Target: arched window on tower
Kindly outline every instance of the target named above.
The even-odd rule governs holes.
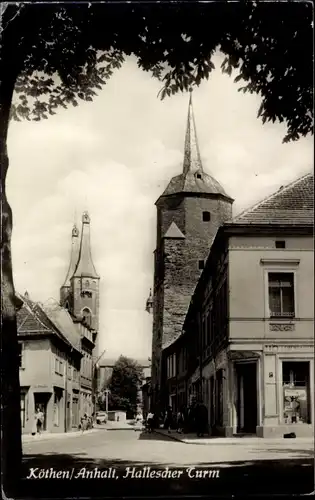
[[[69,310],[69,303],[68,300],[65,304],[65,309]]]
[[[83,320],[90,326],[91,326],[92,320],[92,314],[90,309],[86,308],[85,307],[82,311]]]

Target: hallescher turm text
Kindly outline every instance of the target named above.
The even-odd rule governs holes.
[[[34,468],[30,468],[27,479],[116,479],[120,478],[125,479],[179,479],[183,474],[192,479],[195,478],[219,478],[219,470],[209,469],[199,469],[195,467],[188,467],[176,470],[166,467],[163,469],[155,469],[149,466],[141,467],[143,468],[129,467],[129,466],[124,469],[120,469],[118,473],[115,468],[99,469],[98,467],[92,468],[88,468],[84,467],[79,469],[57,470],[51,467],[46,469],[36,467]]]

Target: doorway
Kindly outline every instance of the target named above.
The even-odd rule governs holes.
[[[257,384],[256,386],[257,376],[256,372],[257,364],[255,360],[250,362],[241,362],[236,364],[237,384],[237,433],[256,433],[257,419]]]
[[[51,395],[50,393],[34,393],[35,413],[38,407],[44,414],[44,420],[42,430],[45,431],[47,430],[47,410],[48,400],[50,399]]]

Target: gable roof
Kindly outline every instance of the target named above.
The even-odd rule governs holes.
[[[233,224],[270,224],[309,225],[313,225],[314,221],[314,184],[313,173],[309,173],[287,185],[282,187],[277,191],[263,200],[236,216],[232,221]]]
[[[65,337],[70,343],[74,347],[79,350],[81,345],[81,335],[79,330],[77,326],[73,321],[69,313],[65,308],[61,307],[59,303],[55,299],[51,299],[43,305],[43,311],[51,321]]]
[[[53,314],[47,314],[43,306],[31,300],[27,297],[17,294],[20,299],[22,300],[23,304],[21,308],[17,313],[17,331],[18,335],[28,334],[45,335],[53,334],[78,351],[80,351],[80,345],[74,338],[72,334],[69,321],[65,329],[60,320],[56,321]],[[71,319],[72,328],[76,328]],[[78,333],[77,331],[78,339],[80,339],[79,331]]]

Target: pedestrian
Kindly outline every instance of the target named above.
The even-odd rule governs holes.
[[[32,436],[34,436],[35,438],[37,431],[37,419],[36,414],[35,412],[32,426]]]
[[[149,433],[151,433],[153,429],[154,417],[154,413],[150,412],[149,412],[147,416],[147,428]]]
[[[82,434],[87,428],[88,420],[86,412],[82,418],[81,416],[81,428]]]
[[[173,423],[173,415],[171,406],[169,406],[166,412],[164,424],[164,427],[170,434],[171,430]]]
[[[44,413],[42,412],[40,407],[38,407],[35,415],[36,425],[36,430],[38,435],[42,434],[41,433],[44,420]]]
[[[184,424],[184,407],[182,407],[177,414],[177,433],[181,433],[183,432]]]
[[[199,402],[196,406],[196,426],[197,436],[202,438],[207,431],[208,421],[208,412],[206,406],[201,402]]]
[[[135,431],[141,431],[143,428],[143,416],[141,412],[138,412],[138,413],[135,420]]]

